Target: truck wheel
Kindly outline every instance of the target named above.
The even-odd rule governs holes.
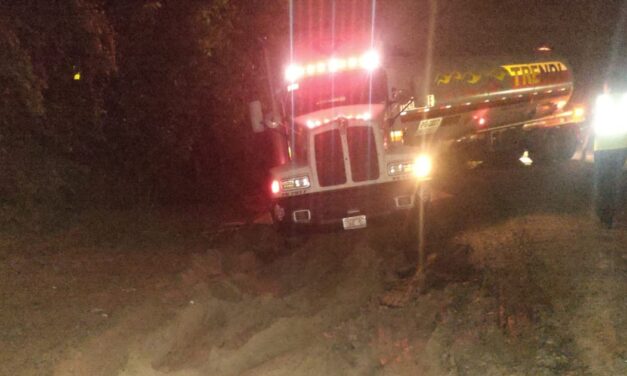
[[[518,159],[522,153],[517,150],[519,149],[514,149],[510,150],[501,150],[492,152],[486,160],[490,164],[494,166],[502,168],[505,167],[510,167],[518,163]]]
[[[557,152],[559,148],[557,135],[551,130],[544,129],[535,131],[533,135],[529,151],[531,159],[536,163],[541,163],[545,164],[554,161],[557,157]]]
[[[556,154],[556,159],[564,161],[571,159],[575,153],[579,144],[579,140],[577,130],[574,126],[570,126],[566,128],[561,128],[558,132],[558,140]]]
[[[412,264],[416,264],[418,261],[418,250],[420,246],[420,241],[426,242],[422,246],[426,246],[427,239],[431,230],[431,223],[430,218],[431,206],[431,202],[425,202],[423,214],[424,214],[422,231],[423,231],[422,240],[420,234],[420,221],[418,208],[413,209],[410,215],[402,235],[402,239],[401,244],[406,260]]]
[[[291,226],[285,221],[281,221],[277,219],[274,210],[271,210],[270,212],[272,219],[272,225],[275,231],[280,235],[284,237],[290,235],[291,231]]]
[[[287,221],[279,221],[272,215],[273,223],[273,227],[275,231],[279,237],[282,245],[281,250],[290,252],[289,251],[304,245],[308,242],[309,237],[306,233],[299,232]]]
[[[576,129],[571,126],[567,127],[549,130],[538,131],[533,137],[532,145],[530,149],[532,159],[537,162],[542,162],[563,161],[571,159],[577,149],[578,143],[578,138]]]

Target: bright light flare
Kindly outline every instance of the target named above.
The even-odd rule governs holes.
[[[584,117],[585,113],[585,109],[582,107],[576,107],[573,113],[575,117],[580,118]]]
[[[280,189],[280,184],[278,180],[273,180],[271,184],[271,191],[274,195],[275,194],[279,193]]]
[[[327,68],[325,63],[323,62],[319,62],[316,66],[316,73],[318,74],[322,74],[326,72]]]
[[[433,163],[431,158],[429,155],[423,154],[416,158],[413,171],[416,178],[420,179],[424,179],[428,178],[431,174],[433,167]]]
[[[346,68],[346,62],[344,59],[332,58],[331,58],[328,63],[329,72],[333,73],[342,70]]]
[[[627,134],[627,123],[624,118],[627,118],[627,93],[621,96],[611,95],[602,95],[598,97],[596,102],[595,117],[593,125],[595,134],[601,136],[617,136]]]
[[[285,80],[289,82],[293,83],[299,80],[304,74],[305,73],[305,69],[301,66],[297,64],[290,64],[285,70]]]
[[[374,50],[370,50],[363,54],[360,59],[361,66],[368,71],[373,71],[380,67],[381,63],[381,58],[378,52]]]
[[[294,83],[306,76],[311,76],[320,75],[328,73],[334,73],[346,70],[353,70],[361,68],[369,72],[376,70],[381,66],[381,55],[375,50],[370,50],[359,56],[355,56],[344,58],[332,57],[328,60],[315,62],[304,65],[294,63],[289,65],[285,70],[285,80],[290,83]]]
[[[399,143],[403,142],[403,131],[401,130],[394,130],[390,132],[390,141],[394,143]]]

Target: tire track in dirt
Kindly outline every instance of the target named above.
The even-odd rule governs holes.
[[[153,308],[149,304],[136,312],[127,314],[127,319],[111,330],[86,342],[80,351],[74,351],[56,369],[57,375],[163,375],[213,375],[268,374],[280,359],[282,374],[289,374],[289,369],[301,369],[307,362],[309,353],[324,353],[333,362],[323,367],[347,368],[345,360],[328,352],[323,333],[358,314],[361,307],[369,302],[371,296],[381,291],[379,261],[374,252],[362,242],[346,244],[338,249],[324,249],[330,240],[324,235],[320,241],[308,245],[263,267],[244,273],[236,271],[220,279],[207,280],[202,276],[192,277],[189,273],[204,273],[208,268],[192,264],[176,288],[193,290],[192,304],[178,310],[174,317],[158,324],[155,330],[142,327],[141,322]],[[268,274],[277,276],[271,284],[278,285],[282,295],[261,292],[254,293],[254,287],[267,283]],[[226,289],[231,291],[228,300],[224,299]],[[196,258],[194,263],[203,263],[203,258]],[[334,245],[336,235],[329,235]],[[213,253],[207,260],[216,260]]]

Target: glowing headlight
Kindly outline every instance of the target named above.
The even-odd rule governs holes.
[[[393,162],[388,164],[388,175],[392,176],[396,176],[401,175],[412,173],[414,169],[414,162],[410,161],[404,161],[402,162]]]
[[[605,136],[623,135],[627,133],[627,93],[621,96],[609,95],[602,95],[598,97],[596,102],[595,117],[593,125],[594,129],[596,135]]]
[[[424,179],[429,177],[432,171],[433,166],[431,157],[427,155],[420,155],[415,161],[413,170],[416,177],[420,179]]]
[[[308,176],[301,176],[303,177],[298,177],[286,179],[281,180],[281,190],[286,191],[296,189],[300,189],[309,188],[311,184]]]

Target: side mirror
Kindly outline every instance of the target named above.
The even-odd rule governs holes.
[[[252,128],[254,133],[260,133],[264,132],[264,122],[261,102],[258,100],[249,103],[249,110],[250,120]]]
[[[265,118],[263,124],[267,127],[271,129],[275,129],[279,127],[280,123],[280,120],[275,117],[274,113],[270,113],[265,115]]]

